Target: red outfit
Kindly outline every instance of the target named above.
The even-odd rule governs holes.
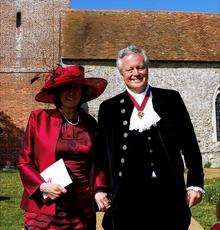
[[[213,225],[210,230],[220,230],[220,223],[217,223]]]
[[[95,189],[106,188],[105,178],[101,172],[97,171],[95,173],[91,171],[94,160],[94,154],[93,144],[95,136],[96,122],[92,117],[82,112],[80,114],[80,123],[77,127],[66,123],[64,125],[60,113],[56,110],[38,110],[32,112],[30,116],[26,132],[24,147],[19,159],[18,165],[20,172],[22,181],[24,185],[24,194],[22,199],[21,206],[26,212],[25,217],[25,221],[27,225],[37,226],[42,226],[38,229],[58,229],[55,227],[59,225],[59,229],[65,229],[66,226],[71,226],[75,229],[95,229],[95,211],[92,202],[92,195],[91,182],[95,181]],[[67,193],[54,201],[45,202],[39,189],[40,184],[44,182],[39,173],[60,158],[63,158],[72,179],[73,183],[67,187]]]

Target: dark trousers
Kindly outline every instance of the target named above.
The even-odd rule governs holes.
[[[167,186],[163,186],[158,180],[152,179],[148,185],[144,187],[135,187],[135,190],[128,187],[120,188],[119,192],[114,201],[112,207],[108,210],[103,219],[103,226],[104,230],[161,230],[165,229],[172,230],[188,230],[191,218],[191,214],[189,209],[186,204],[185,199],[185,194],[184,196],[178,193],[168,189]]]

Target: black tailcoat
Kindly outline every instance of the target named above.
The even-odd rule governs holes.
[[[110,99],[103,102],[100,106],[98,124],[99,122],[98,147],[98,163],[102,169],[106,171],[111,189],[109,194],[112,201],[111,207],[105,214],[103,221],[103,225],[105,229],[117,230],[142,229],[151,229],[155,230],[164,229],[176,230],[187,229],[190,221],[190,211],[186,203],[186,191],[184,179],[184,165],[182,157],[183,155],[187,170],[187,186],[196,186],[203,187],[203,172],[201,155],[190,118],[182,99],[178,92],[171,90],[161,89],[152,87],[153,106],[161,119],[156,125],[141,133],[137,131],[129,131],[129,127],[130,117],[133,110],[133,105],[126,91]],[[152,171],[156,172],[157,178],[152,178]]]

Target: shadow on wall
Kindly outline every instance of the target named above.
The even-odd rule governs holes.
[[[22,144],[23,142],[24,130],[21,129],[15,126],[9,116],[8,116],[1,111],[0,114],[0,168],[10,169],[11,168],[15,168],[17,163],[18,156],[21,150]]]

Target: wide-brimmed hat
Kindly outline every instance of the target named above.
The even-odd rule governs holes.
[[[55,97],[54,93],[56,89],[69,85],[77,84],[82,86],[82,103],[83,103],[96,98],[103,93],[107,85],[107,81],[105,79],[92,77],[86,78],[85,77],[84,67],[76,65],[71,65],[67,66],[64,67],[60,66],[59,66],[51,73],[48,76],[44,86],[40,91],[35,97],[35,100],[39,102],[50,103],[54,103],[54,97]]]

